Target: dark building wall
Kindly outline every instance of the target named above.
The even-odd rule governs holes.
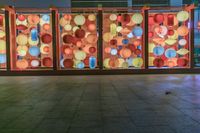
[[[170,5],[170,0],[132,0],[132,2],[133,6],[142,5],[140,6],[144,5],[148,4],[146,5],[151,5],[156,6],[157,5],[162,6],[166,6]]]
[[[96,7],[100,4],[104,7],[116,7],[137,6],[149,5],[150,6],[181,6],[183,4],[191,4],[193,0],[74,0],[70,1],[72,2],[72,7]]]
[[[0,5],[12,5],[16,7],[34,7],[43,8],[48,7],[52,5],[59,7],[70,7],[72,4],[72,7],[97,7],[99,4],[103,6],[104,7],[120,7],[135,6],[140,6],[148,4],[148,5],[153,6],[164,6],[175,5],[180,6],[180,4],[188,4],[193,3],[191,2],[195,0],[0,0]]]
[[[1,6],[4,5],[11,5],[17,7],[30,7],[43,8],[47,8],[53,5],[59,7],[70,7],[71,5],[71,0],[0,0],[0,4]]]
[[[183,3],[186,4],[190,4],[194,1],[196,0],[183,0]]]
[[[71,3],[72,3],[72,7],[98,7],[98,5],[102,5],[104,7],[127,7],[128,5],[128,0],[72,0]]]

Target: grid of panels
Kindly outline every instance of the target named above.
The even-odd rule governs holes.
[[[132,68],[139,69],[143,68],[144,64],[143,55],[144,54],[143,47],[143,40],[144,32],[143,25],[144,19],[143,14],[139,12],[134,12],[136,13],[104,13],[103,16],[103,60],[104,68],[109,69],[128,69]]]
[[[119,69],[125,70],[128,69],[161,69],[184,68],[188,69],[191,68],[191,50],[195,50],[194,52],[196,56],[196,49],[191,49],[190,46],[191,39],[190,35],[191,31],[191,16],[190,12],[182,10],[169,11],[149,10],[148,23],[147,22],[143,11],[137,10],[115,11],[109,12],[103,11],[101,20],[101,14],[95,13],[58,13],[59,22],[58,25],[53,25],[59,27],[59,44],[56,54],[59,54],[59,58],[54,60],[59,60],[57,70],[82,70],[99,69],[99,65],[102,63],[104,69],[108,70]],[[51,14],[37,13],[38,14],[20,13],[16,13],[16,43],[11,45],[11,55],[16,55],[11,60],[12,66],[11,70],[53,70],[53,55],[52,51],[53,47],[52,23]],[[2,37],[5,33],[5,20],[3,20],[3,28],[0,27]],[[143,38],[148,34],[149,43],[145,47],[145,42],[147,38]],[[5,36],[0,38],[6,42]],[[148,33],[145,32],[145,27],[148,28]],[[102,38],[98,38],[100,33],[102,34]],[[148,64],[144,60],[148,57]],[[147,46],[149,51],[145,53]],[[102,31],[98,28],[102,26]],[[102,25],[100,22],[102,19]],[[100,58],[102,55],[103,59]],[[6,60],[6,55],[4,59]]]
[[[19,13],[17,14],[16,15],[16,43],[12,48],[14,52],[13,66],[14,66],[13,70],[28,70],[47,69],[52,68],[53,64],[52,51],[52,34],[51,15],[49,14],[31,14]]]
[[[59,52],[60,60],[60,69],[95,69],[97,66],[97,51],[98,53],[97,45],[98,41],[97,28],[97,15],[96,13],[74,14],[70,14],[62,13],[61,12],[59,21],[60,37],[60,44],[59,48],[60,54]]]
[[[190,38],[189,34],[190,28],[190,13],[186,11],[181,11],[177,12],[167,12],[149,13],[148,24],[149,31],[148,35],[149,39],[149,67],[152,68],[188,68],[190,63],[189,55],[190,47]]]

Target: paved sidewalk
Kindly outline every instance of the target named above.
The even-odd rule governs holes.
[[[115,75],[111,76],[76,76],[28,77],[0,77],[0,133],[200,133],[200,75]],[[169,91],[171,93],[167,95],[165,93]]]

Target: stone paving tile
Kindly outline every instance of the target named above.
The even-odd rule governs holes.
[[[132,133],[136,132],[136,129],[134,125],[133,124],[129,124],[123,125],[119,123],[111,123],[113,124],[108,124],[103,127],[104,133]]]
[[[200,75],[118,75],[106,75],[104,76],[54,76],[42,77],[38,76],[28,77],[0,77],[0,133],[200,133]],[[171,91],[171,95],[165,95],[165,91]]]
[[[1,131],[0,129],[1,133],[23,133],[23,130],[21,129],[1,129]]]
[[[103,128],[105,133],[131,133],[135,132],[135,129],[136,127],[129,117],[117,116],[104,116],[103,119]]]
[[[66,133],[103,133],[103,128],[102,127],[88,128],[72,127],[68,130],[68,132]]]
[[[200,128],[199,125],[191,125],[189,126],[183,126],[177,127],[173,129],[176,133],[199,133],[200,132]]]
[[[175,133],[177,132],[173,130],[166,126],[153,126],[149,127],[137,127],[135,132],[138,133]],[[188,133],[190,133],[189,131]]]
[[[40,124],[39,123],[37,127],[33,129],[33,133],[63,133],[67,132],[67,128],[69,127],[70,123],[68,120],[62,119],[43,119]]]
[[[70,126],[73,127],[90,128],[94,128],[98,127],[102,125],[102,121],[100,120],[79,120],[81,119],[78,120],[74,119],[71,124]]]

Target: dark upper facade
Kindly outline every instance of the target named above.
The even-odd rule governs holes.
[[[70,7],[71,5],[71,0],[0,0],[0,6],[9,5],[11,5],[17,7],[26,7],[30,8],[28,7],[41,8],[49,8],[50,6],[63,7]]]
[[[172,3],[174,7],[177,3],[177,6],[180,6],[180,4],[189,4],[193,2],[195,0],[181,0],[183,1],[179,0],[73,0],[71,1],[72,7],[97,7],[98,5],[102,5],[104,7],[119,7],[136,6],[141,6],[145,5],[154,6],[170,6]]]
[[[40,0],[42,1],[38,0],[0,0],[0,6],[7,5],[12,5],[16,7],[28,7],[47,8],[53,5],[57,7],[96,7],[101,5],[104,7],[115,7],[140,6],[146,5],[153,6],[172,6],[170,5],[177,6],[175,5],[179,6],[183,4],[189,4],[193,2],[198,0]]]

